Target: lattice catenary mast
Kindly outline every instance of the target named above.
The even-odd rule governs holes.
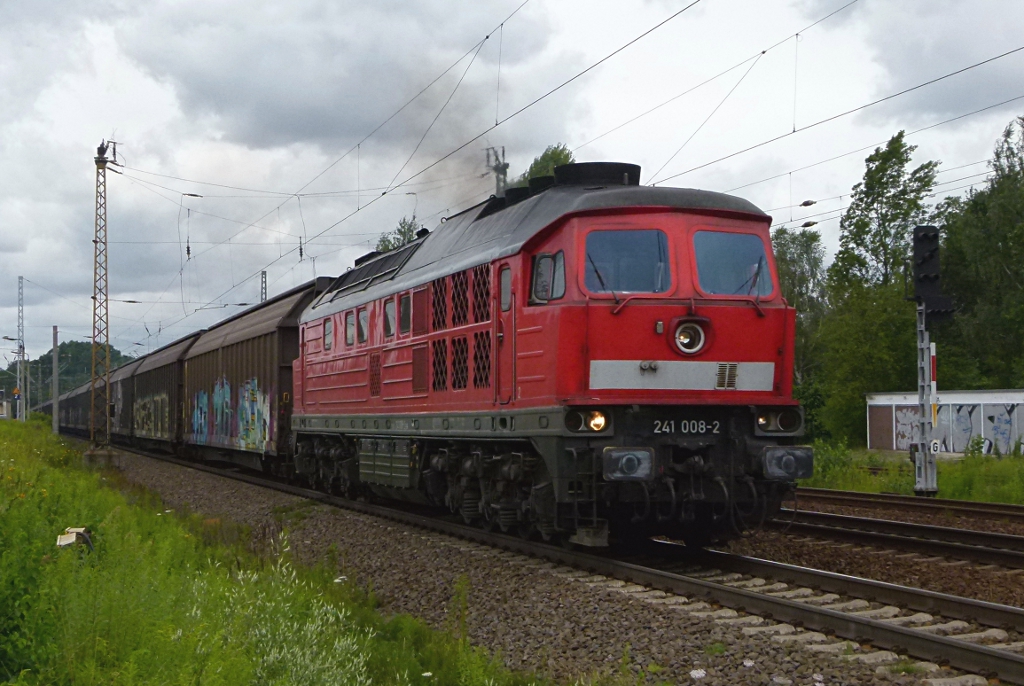
[[[108,269],[107,213],[106,198],[106,169],[109,161],[106,154],[109,145],[116,158],[116,143],[103,141],[97,149],[96,163],[96,203],[94,248],[94,264],[93,321],[90,432],[90,439],[93,449],[108,447],[110,434],[109,389],[110,353],[109,340]]]
[[[25,394],[27,390],[24,359],[25,355],[24,330],[24,316],[23,277],[19,275],[18,282],[18,328],[17,335],[18,351],[17,355],[18,365],[18,384],[19,394],[17,410],[19,421],[27,421],[27,400]]]

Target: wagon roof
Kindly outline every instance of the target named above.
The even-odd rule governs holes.
[[[142,364],[134,371],[137,375],[175,362],[179,360],[190,345],[194,342],[201,332],[196,332],[151,353],[144,358]]]
[[[110,381],[113,383],[132,376],[136,369],[145,361],[146,357],[141,357],[133,361],[122,365],[114,370],[110,374]]]
[[[299,313],[313,295],[322,291],[331,283],[332,279],[328,277],[319,277],[278,295],[216,324],[199,334],[199,338],[185,357],[189,359],[218,348],[273,332],[281,327],[297,326]]]
[[[636,207],[662,207],[674,210],[701,212],[721,211],[744,214],[766,221],[769,216],[747,200],[721,193],[702,190],[629,185],[596,187],[567,185],[552,187],[504,209],[493,211],[493,201],[487,201],[451,218],[428,235],[399,249],[363,263],[343,275],[302,314],[301,322],[315,319],[428,282],[434,279],[517,253],[533,237],[560,218],[571,214],[602,209]]]

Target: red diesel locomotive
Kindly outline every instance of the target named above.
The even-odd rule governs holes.
[[[607,545],[609,540],[661,533],[698,545],[733,537],[773,515],[796,479],[811,476],[812,449],[799,445],[804,415],[791,394],[795,314],[780,294],[769,234],[770,218],[745,199],[700,190],[639,186],[639,166],[619,163],[584,163],[557,167],[554,174],[471,208],[392,252],[366,255],[309,304],[300,320],[300,355],[293,367],[294,401],[291,423],[296,471],[323,487],[350,494],[361,492],[443,506],[485,526],[588,545]]]

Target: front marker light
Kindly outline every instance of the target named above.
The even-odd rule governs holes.
[[[606,427],[607,421],[605,416],[602,412],[594,411],[589,414],[587,421],[587,425],[592,431],[599,432],[603,430]]]

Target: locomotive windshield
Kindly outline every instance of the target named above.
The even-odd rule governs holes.
[[[666,234],[659,230],[602,230],[589,233],[586,240],[585,270],[585,283],[588,290],[594,292],[662,293],[668,291],[671,281],[668,245]]]
[[[773,286],[763,242],[759,236],[751,234],[711,231],[698,231],[694,236],[694,251],[696,259],[700,289],[708,294],[727,295],[745,295],[765,297],[772,292]]]

